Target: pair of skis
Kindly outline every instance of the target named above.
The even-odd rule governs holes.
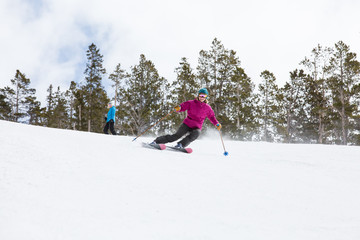
[[[192,153],[193,150],[190,148],[179,148],[175,147],[167,146],[164,144],[151,144],[143,142],[142,144],[143,146],[144,147],[153,149],[164,150],[168,148],[170,150],[182,152],[187,153]]]

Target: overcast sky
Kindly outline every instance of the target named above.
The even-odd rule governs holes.
[[[360,1],[356,0],[250,0],[246,1],[236,0],[184,0],[180,1],[160,0],[0,0],[0,44],[1,48],[0,59],[0,87],[10,85],[10,79],[14,78],[17,69],[24,73],[32,82],[31,86],[36,88],[38,100],[44,102],[47,94],[46,90],[51,83],[55,87],[60,86],[63,91],[67,89],[71,81],[79,82],[83,80],[86,61],[86,51],[92,42],[97,46],[104,57],[104,66],[110,75],[119,62],[125,70],[130,71],[130,67],[138,64],[140,54],[144,54],[146,58],[154,63],[160,75],[172,82],[176,77],[174,72],[182,57],[186,57],[195,71],[200,50],[209,50],[215,36],[228,49],[235,50],[246,72],[257,85],[260,81],[260,73],[266,69],[274,73],[280,86],[289,79],[289,72],[300,67],[298,63],[310,54],[311,50],[318,45],[333,47],[340,39],[350,46],[351,51],[360,54]],[[108,95],[112,97],[109,79],[104,79],[103,84],[108,91]]]

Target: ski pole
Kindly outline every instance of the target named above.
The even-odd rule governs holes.
[[[228,153],[225,148],[224,142],[222,137],[221,130],[219,130],[219,132],[222,143],[224,151],[224,156],[228,156]]]
[[[170,112],[165,116],[163,117],[154,124],[141,133],[132,140],[133,141],[134,141],[139,137],[148,131],[153,127],[155,126],[164,119],[174,112],[174,110]]]

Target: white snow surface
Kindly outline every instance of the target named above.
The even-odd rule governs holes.
[[[225,141],[225,146],[230,155],[225,157],[219,134],[200,139],[190,145],[195,152],[188,154],[166,150],[160,151],[141,147],[141,142],[153,139],[141,137],[132,143],[133,137],[108,135],[40,127],[4,121],[0,121],[0,240],[7,240],[136,240],[240,240],[360,240],[360,147],[347,146],[314,145],[298,144],[275,144],[260,142]]]

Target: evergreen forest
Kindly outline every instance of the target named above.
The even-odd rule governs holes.
[[[36,96],[36,89],[31,88],[31,81],[24,72],[16,70],[13,79],[9,79],[6,87],[0,89],[0,119],[4,120],[48,127],[102,133],[105,123],[104,116],[107,112],[107,102],[114,101],[117,110],[115,128],[118,134],[137,136],[170,112],[181,102],[194,99],[199,89],[206,87],[210,93],[208,100],[222,126],[222,133],[232,140],[292,143],[309,143],[351,145],[360,145],[360,64],[355,53],[342,40],[331,46],[314,46],[309,52],[289,74],[289,80],[281,86],[277,82],[276,76],[267,68],[259,74],[261,81],[257,86],[247,74],[235,50],[227,49],[216,37],[208,49],[199,51],[198,66],[191,66],[186,57],[181,58],[178,66],[174,66],[176,77],[172,82],[160,75],[153,62],[141,53],[139,62],[128,69],[123,69],[120,62],[115,69],[105,69],[103,65],[104,57],[94,43],[89,46],[86,52],[87,60],[82,79],[70,83],[67,90],[50,84],[47,90],[46,103],[41,103]],[[148,131],[147,134],[161,134],[175,132],[187,113],[173,113]],[[103,81],[106,77],[112,81],[112,92],[106,92]],[[216,128],[206,120],[203,131]]]

